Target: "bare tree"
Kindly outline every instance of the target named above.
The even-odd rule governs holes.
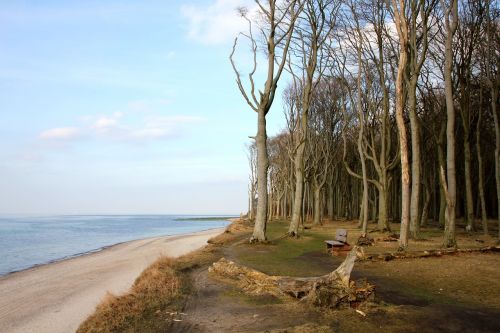
[[[420,220],[421,172],[422,163],[421,161],[420,126],[420,121],[417,112],[417,85],[421,70],[425,60],[428,47],[429,18],[437,0],[413,0],[409,2],[408,32],[409,42],[408,40],[407,86],[408,105],[411,131],[411,150],[412,154],[411,165],[411,178],[410,223],[410,231],[413,239],[419,239]]]
[[[456,213],[456,183],[455,148],[455,110],[453,98],[452,65],[453,67],[453,38],[458,25],[458,5],[457,0],[450,0],[448,4],[446,0],[441,0],[441,5],[444,12],[444,21],[446,38],[445,43],[445,64],[444,68],[445,92],[447,115],[446,137],[447,141],[446,148],[446,182],[444,180],[447,205],[444,241],[443,247],[456,247],[455,227]],[[445,179],[444,170],[441,170],[441,177]]]
[[[396,119],[399,137],[400,147],[401,169],[402,193],[401,224],[399,246],[399,250],[405,250],[408,245],[408,240],[410,216],[410,184],[411,180],[410,175],[409,155],[407,133],[406,126],[404,120],[405,97],[406,93],[405,84],[405,74],[408,63],[408,56],[409,38],[407,14],[407,1],[403,0],[386,0],[388,5],[392,10],[394,21],[399,39],[399,53],[397,74],[396,81],[396,99],[395,103],[396,113]]]
[[[253,220],[255,216],[255,209],[256,209],[255,205],[257,186],[257,161],[256,146],[254,142],[248,146],[248,152],[247,156],[249,164],[250,169],[249,180],[249,186],[248,191],[249,189],[248,208],[248,219]]]
[[[500,44],[500,40],[498,27],[498,23],[492,21],[491,0],[486,0],[487,35],[486,62],[486,78],[487,84],[490,89],[491,107],[491,112],[493,116],[495,129],[495,174],[496,182],[497,204],[497,216],[499,227],[499,232],[498,237],[500,241],[500,121],[499,110],[497,109],[498,93],[500,85],[500,56],[498,52]]]
[[[325,62],[327,58],[322,48],[330,39],[330,33],[335,24],[335,13],[338,7],[338,0],[306,0],[302,14],[298,19],[296,40],[294,46],[294,56],[289,58],[289,68],[294,78],[295,86],[301,88],[294,91],[300,92],[300,126],[299,134],[294,151],[295,191],[291,221],[288,231],[289,236],[297,236],[302,211],[301,206],[304,190],[304,156],[309,124],[308,119],[314,90],[321,80],[324,71],[327,66]]]
[[[270,110],[274,100],[278,82],[285,66],[288,52],[293,33],[296,20],[302,8],[301,2],[297,0],[283,1],[269,0],[265,3],[256,0],[263,25],[259,30],[260,34],[266,45],[267,65],[267,74],[263,91],[256,92],[255,75],[257,68],[257,56],[258,50],[257,41],[253,33],[252,21],[247,16],[247,10],[240,8],[239,12],[247,21],[249,25],[249,33],[242,33],[235,38],[232,51],[229,58],[236,76],[236,83],[245,100],[252,110],[256,112],[258,120],[257,125],[258,129],[255,138],[257,150],[257,208],[255,224],[250,242],[266,242],[266,229],[268,217],[268,182],[267,182],[269,162],[267,147],[266,115]],[[253,55],[253,66],[248,76],[249,88],[245,88],[235,62],[234,57],[240,36],[244,37],[249,40]]]

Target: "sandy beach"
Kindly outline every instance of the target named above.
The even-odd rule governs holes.
[[[173,257],[180,256],[203,246],[208,239],[222,232],[222,228],[184,235],[157,237],[123,243],[113,246],[102,251],[37,267],[8,275],[0,278],[0,332],[38,332],[65,333],[74,332],[82,321],[93,312],[96,306],[108,291],[114,294],[118,294],[126,292],[140,273],[161,255]]]

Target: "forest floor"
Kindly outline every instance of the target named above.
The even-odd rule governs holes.
[[[230,231],[215,238],[209,247],[183,260],[191,263],[181,268],[190,286],[185,289],[182,301],[155,311],[147,320],[158,323],[144,330],[138,320],[126,331],[171,332],[305,332],[500,332],[500,255],[496,252],[475,252],[416,259],[370,260],[356,262],[352,275],[352,279],[365,278],[376,287],[376,301],[364,304],[356,311],[352,309],[329,309],[317,308],[294,301],[287,301],[268,295],[252,296],[244,293],[234,285],[220,280],[208,273],[209,264],[223,257],[271,275],[296,276],[319,276],[331,272],[343,261],[343,257],[333,256],[325,250],[324,240],[333,239],[337,228],[348,229],[348,241],[353,245],[361,234],[355,221],[331,221],[304,230],[298,239],[284,237],[289,221],[273,221],[268,226],[269,244],[250,245],[248,241],[252,226],[240,222],[232,225]],[[433,227],[422,229],[422,240],[410,242],[408,251],[440,250],[443,231]],[[468,234],[460,227],[456,238],[459,248],[475,249],[495,245],[497,239],[477,233]],[[382,241],[388,234],[374,232],[369,235],[375,239],[375,245],[364,248],[367,255],[397,251],[397,242]],[[398,225],[394,223],[391,228],[397,232]]]

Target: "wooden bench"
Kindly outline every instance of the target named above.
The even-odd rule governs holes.
[[[345,229],[338,229],[336,232],[335,240],[325,240],[327,251],[336,254],[336,252],[343,251],[347,251],[351,250],[352,247],[347,243],[347,230]]]

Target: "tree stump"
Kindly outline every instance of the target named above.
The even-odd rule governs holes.
[[[344,307],[354,305],[372,299],[374,295],[374,286],[364,281],[350,281],[350,275],[357,257],[358,247],[355,246],[347,256],[343,263],[335,270],[326,275],[318,277],[312,277],[298,278],[283,276],[271,276],[253,269],[243,266],[237,264],[224,258],[222,258],[209,267],[209,272],[235,283],[246,293],[255,295],[270,294],[279,297],[288,297],[312,304],[312,305],[333,308]]]

